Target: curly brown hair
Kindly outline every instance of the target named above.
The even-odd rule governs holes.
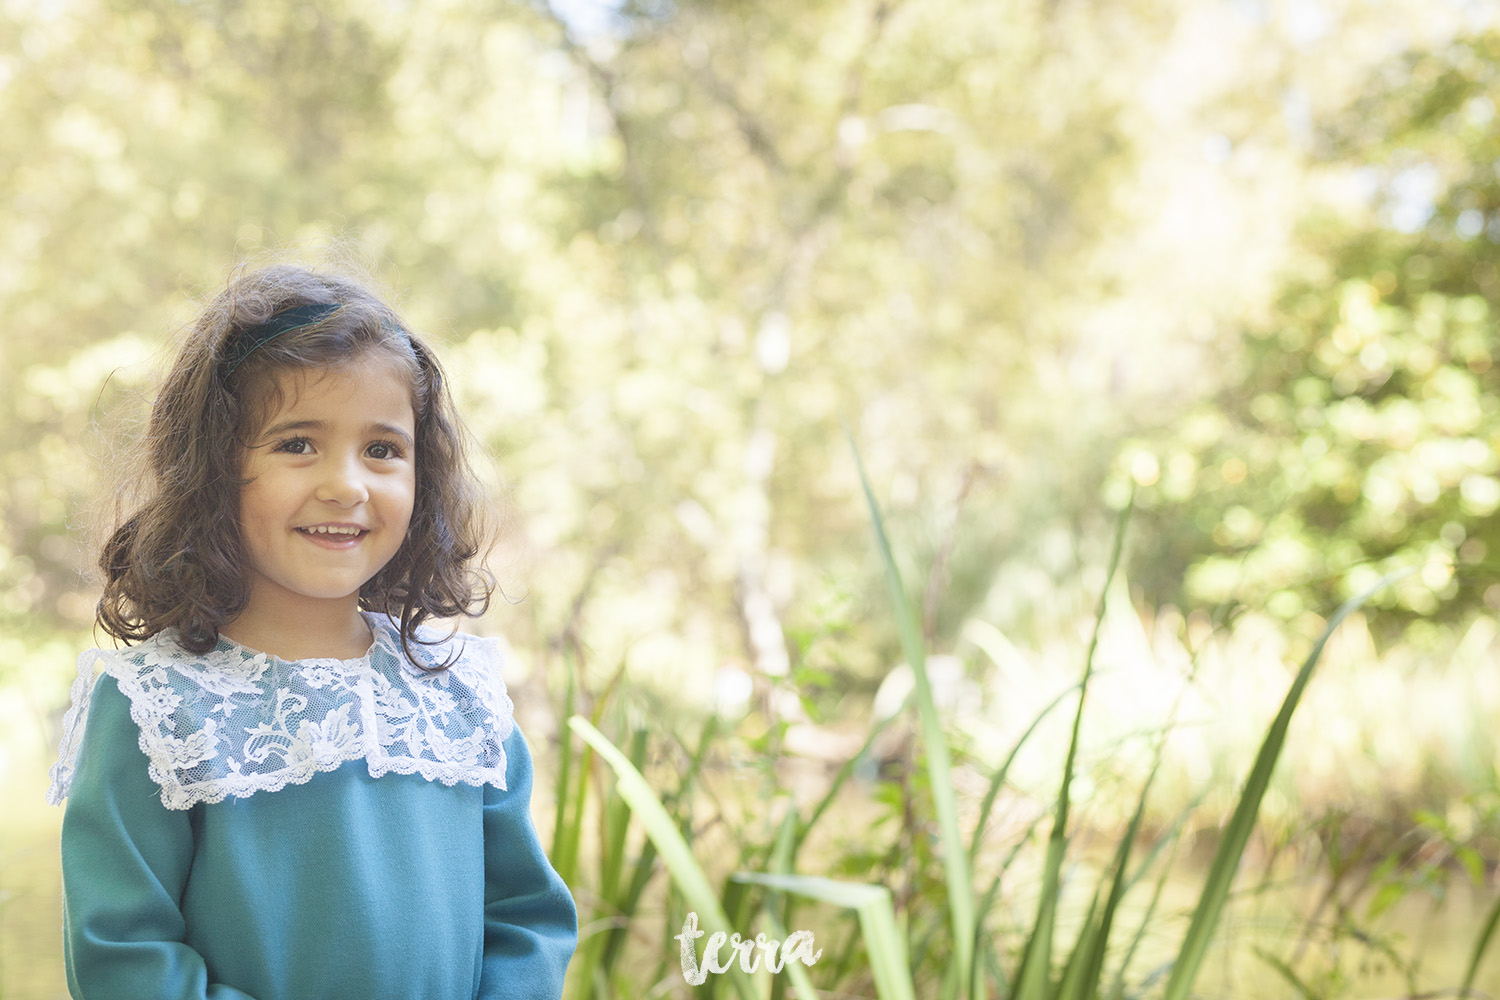
[[[408,656],[419,625],[430,617],[478,616],[487,608],[496,581],[474,562],[491,540],[488,499],[468,460],[463,429],[435,356],[387,305],[355,280],[283,263],[242,273],[212,300],[193,324],[154,402],[144,440],[144,481],[141,502],[110,531],[99,558],[105,584],[95,620],[107,633],[129,644],[172,628],[181,647],[198,654],[214,648],[223,627],[245,609],[250,591],[238,515],[244,451],[265,417],[279,406],[286,376],[309,370],[338,370],[374,355],[392,361],[409,377],[415,421],[416,496],[409,531],[396,555],[360,588],[359,607],[397,619]],[[243,357],[244,333],[290,307],[334,303],[341,308],[309,325],[286,332]]]

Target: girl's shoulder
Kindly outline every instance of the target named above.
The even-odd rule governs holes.
[[[204,655],[187,652],[169,632],[124,649],[86,651],[80,658],[49,799],[57,803],[66,795],[83,741],[96,674],[111,676],[125,698],[165,806],[174,809],[277,790],[362,758],[374,778],[390,772],[416,774],[434,782],[505,786],[505,742],[514,731],[513,708],[502,677],[504,640],[424,629],[404,644],[399,629],[382,615],[367,615],[374,638],[367,655],[354,659],[283,660],[224,640]]]

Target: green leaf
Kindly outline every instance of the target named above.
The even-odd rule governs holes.
[[[893,721],[904,713],[916,693],[908,693],[898,710],[873,725],[859,751],[844,762],[827,791],[814,808],[806,821],[798,824],[793,850],[793,855],[808,834],[833,803],[842,787],[852,776],[858,762],[868,754],[877,739]]]
[[[1366,919],[1372,922],[1376,920],[1408,894],[1408,887],[1403,883],[1391,881],[1380,886],[1371,899],[1366,912]]]
[[[1465,870],[1472,884],[1483,886],[1486,866],[1483,858],[1479,852],[1470,846],[1465,845],[1456,849],[1455,854],[1456,858]]]
[[[576,715],[567,720],[569,725],[615,772],[617,792],[641,821],[647,835],[652,841],[691,910],[702,913],[705,924],[727,929],[729,922],[709,882],[677,827],[643,777],[626,756],[588,721]],[[752,982],[736,963],[731,963],[727,974],[741,1000],[758,1000]]]
[[[883,520],[853,437],[845,428],[867,504],[883,564],[903,649],[913,672],[926,760],[942,846],[958,982],[969,986],[975,931],[975,904],[968,860],[958,823],[956,798],[952,782],[950,757],[945,734],[937,711],[926,668],[924,643],[916,610],[908,599],[884,528]]]
[[[1273,969],[1305,1000],[1316,1000],[1312,990],[1296,975],[1294,970],[1284,961],[1259,947],[1252,947],[1252,952],[1259,958]]]
[[[813,986],[804,966],[799,960],[783,964],[781,971],[789,978],[798,992],[798,1000],[813,1000],[820,995]],[[763,914],[772,938],[784,942],[788,936],[788,932],[772,910],[766,909]]]
[[[559,762],[555,771],[554,795],[555,808],[553,834],[552,860],[560,875],[569,885],[576,879],[576,852],[568,846],[570,839],[576,840],[577,832],[569,823],[566,807],[571,797],[572,769],[574,756],[572,740],[562,738],[559,742]],[[565,694],[564,717],[572,715],[576,694],[576,685],[573,671],[569,668],[566,672],[568,682]]]
[[[1329,639],[1342,622],[1379,590],[1410,573],[1406,570],[1388,575],[1360,594],[1346,601],[1329,620],[1300,669],[1264,740],[1233,814],[1210,866],[1203,890],[1173,967],[1163,996],[1164,1000],[1186,1000],[1205,957],[1220,915],[1227,900],[1240,859],[1255,825],[1257,815],[1285,740],[1295,710]]]
[[[1106,610],[1109,590],[1119,566],[1132,505],[1128,502],[1119,513],[1109,566],[1096,610],[1090,642],[1086,653],[1077,706],[1049,841],[1037,914],[1017,975],[1018,996],[1030,999],[1055,996],[1055,992],[1051,978],[1052,949],[1061,871],[1067,848],[1067,830],[1072,777],[1075,769],[1085,703]]]
[[[984,830],[1000,789],[1003,785],[1011,767],[1021,750],[1048,715],[1079,687],[1074,684],[1061,692],[1040,711],[1013,745],[1006,758],[992,777],[981,805],[974,832],[971,839],[970,852],[971,863],[977,858]]]
[[[732,877],[736,880],[760,885],[854,910],[858,917],[878,995],[883,1000],[914,1000],[915,991],[908,965],[905,944],[896,924],[890,892],[883,886],[838,881],[818,876],[739,872]]]
[[[1500,922],[1500,897],[1492,906],[1476,939],[1471,957],[1460,990],[1461,994],[1466,995],[1470,993],[1481,961],[1484,956]]]

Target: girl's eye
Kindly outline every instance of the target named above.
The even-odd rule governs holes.
[[[307,454],[311,447],[311,442],[305,438],[294,438],[275,443],[273,451],[299,455]]]
[[[367,456],[379,460],[392,460],[402,457],[401,449],[394,442],[378,441],[370,444],[367,449]]]

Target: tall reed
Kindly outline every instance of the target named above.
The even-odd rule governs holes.
[[[1133,994],[1127,973],[1158,910],[1176,841],[1191,807],[1139,853],[1137,847],[1165,743],[1165,733],[1155,741],[1152,764],[1136,795],[1130,817],[1089,895],[1080,927],[1069,943],[1059,940],[1062,870],[1075,859],[1071,806],[1084,714],[1111,588],[1123,553],[1131,507],[1120,512],[1079,681],[1048,704],[1024,731],[991,777],[967,840],[960,826],[949,736],[935,698],[917,615],[899,574],[881,512],[855,448],[854,453],[893,607],[894,621],[915,684],[901,711],[915,707],[926,781],[924,804],[935,821],[944,895],[917,895],[899,912],[887,884],[842,881],[797,871],[798,857],[806,841],[893,716],[873,725],[860,752],[844,762],[824,795],[803,818],[792,806],[773,843],[739,846],[739,861],[761,867],[734,872],[717,893],[688,845],[692,811],[677,794],[665,796],[680,809],[675,815],[641,774],[644,743],[637,735],[628,753],[617,748],[592,721],[574,715],[569,728],[614,776],[607,799],[624,805],[644,829],[650,847],[637,858],[627,892],[621,892],[625,813],[615,808],[601,826],[603,892],[626,923],[657,858],[664,864],[682,903],[724,929],[755,915],[774,937],[789,925],[793,896],[853,911],[867,966],[862,972],[835,958],[836,985],[845,990],[866,975],[882,1000],[907,1000],[932,993],[913,974],[914,956],[934,954],[933,931],[946,928],[938,986],[944,1000],[998,996],[1019,1000],[1120,1000]],[[1004,953],[994,926],[994,907],[1020,843],[1005,857],[999,873],[982,888],[974,879],[981,839],[1012,763],[1049,714],[1076,696],[1070,736],[1051,816],[1037,904],[1018,954]],[[1341,606],[1328,620],[1298,669],[1263,739],[1202,881],[1187,929],[1163,973],[1162,1000],[1186,1000],[1191,994],[1227,903],[1295,713],[1333,632],[1375,592],[1403,574],[1393,574]],[[610,973],[619,949],[587,948],[579,996],[610,996]],[[786,981],[759,982],[733,968],[726,978],[739,1000],[784,996]],[[567,756],[558,795],[582,805],[581,782],[591,769]],[[1466,990],[1500,920],[1499,904],[1476,938]],[[1143,884],[1152,894],[1132,926],[1121,925],[1125,897]],[[815,995],[806,970],[787,966],[787,978],[802,997]],[[683,781],[690,781],[715,733],[708,730]],[[577,844],[562,836],[571,864]]]

